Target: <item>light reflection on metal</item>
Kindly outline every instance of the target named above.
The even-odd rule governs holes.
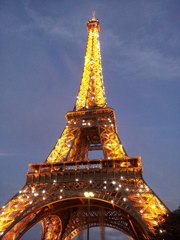
[[[57,239],[68,240],[75,236],[84,229],[94,226],[106,226],[115,228],[125,233],[130,235],[137,240],[139,236],[145,240],[149,240],[154,232],[155,227],[160,223],[164,221],[164,217],[169,211],[166,207],[144,181],[142,175],[142,166],[140,157],[129,157],[126,152],[118,136],[116,124],[115,111],[107,106],[103,82],[99,38],[100,26],[99,22],[93,14],[93,18],[87,22],[88,36],[86,53],[83,73],[74,111],[66,113],[67,124],[62,134],[44,163],[36,164],[30,164],[27,174],[27,180],[25,186],[5,205],[0,210],[0,239],[5,240],[18,239],[36,223],[41,221],[43,230],[42,235],[42,240],[52,240]],[[95,159],[89,159],[88,152],[97,150],[101,150],[103,154],[103,158]],[[86,206],[84,201],[87,197],[91,206]],[[104,217],[100,216],[103,211]]]
[[[107,103],[106,102],[104,86],[103,81],[102,66],[101,62],[100,45],[99,39],[100,25],[99,21],[95,18],[95,14],[93,18],[93,19],[89,20],[88,24],[87,22],[88,38],[86,52],[83,72],[80,87],[77,98],[75,108],[76,111],[84,109],[90,109],[94,107],[106,107]]]

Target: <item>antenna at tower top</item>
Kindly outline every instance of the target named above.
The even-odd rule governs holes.
[[[92,19],[96,19],[96,13],[94,9],[92,12]]]

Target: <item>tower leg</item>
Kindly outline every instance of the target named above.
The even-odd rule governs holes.
[[[62,232],[62,226],[61,221],[59,217],[55,215],[52,215],[47,217],[42,220],[42,235],[41,239],[44,240],[60,240],[61,230]]]

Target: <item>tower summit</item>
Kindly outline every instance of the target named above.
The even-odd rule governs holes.
[[[107,106],[103,82],[99,37],[100,25],[94,14],[92,18],[87,24],[88,36],[84,67],[80,86],[74,110],[66,113],[67,124],[55,145],[45,161],[38,164],[29,164],[29,168],[26,176],[26,183],[22,189],[8,202],[0,209],[0,239],[5,240],[18,240],[36,223],[41,222],[42,226],[42,240],[71,240],[84,229],[88,229],[88,237],[90,227],[100,226],[102,231],[101,240],[104,240],[105,235],[103,231],[104,227],[111,227],[123,232],[130,236],[135,240],[148,240],[152,239],[156,226],[164,221],[164,217],[169,211],[144,180],[142,174],[142,166],[140,157],[129,157],[126,152],[119,138],[117,131],[115,113],[113,109]],[[101,151],[103,157],[91,157],[90,151]]]
[[[102,67],[100,49],[100,43],[99,39],[100,25],[98,18],[97,20],[94,13],[93,16],[87,23],[88,38],[87,43],[85,58],[84,65],[81,82],[77,98],[75,108],[76,111],[84,109],[89,109],[101,107],[105,107],[107,106],[104,87],[103,80]]]

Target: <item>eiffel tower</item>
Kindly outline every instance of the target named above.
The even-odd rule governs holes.
[[[144,240],[153,239],[155,227],[164,220],[164,215],[170,212],[144,180],[142,176],[142,170],[141,157],[137,156],[133,157],[128,156],[118,136],[116,123],[115,112],[113,109],[107,106],[103,81],[99,38],[100,24],[95,15],[87,22],[88,35],[84,67],[80,86],[73,111],[66,113],[67,124],[57,142],[45,161],[38,164],[29,164],[29,168],[26,176],[26,185],[10,200],[0,209],[0,239],[5,240],[18,240],[34,225],[40,221],[42,224],[42,240],[71,240],[85,229],[87,229],[87,235],[89,240],[89,228],[99,226],[103,229],[106,227],[114,228],[128,235],[136,240]],[[94,152],[101,151],[103,157],[90,159],[90,151]],[[105,234],[101,230],[101,239],[105,239]]]

